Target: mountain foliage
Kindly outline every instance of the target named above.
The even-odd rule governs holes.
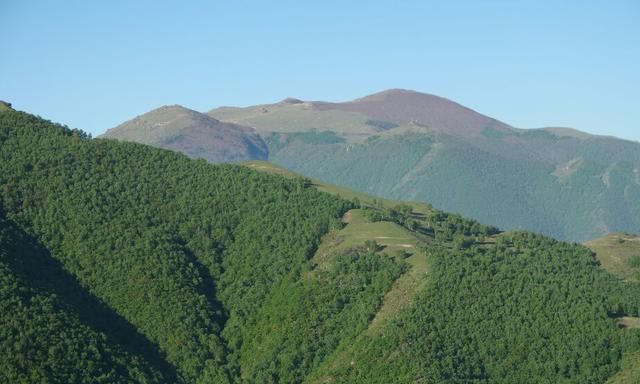
[[[385,337],[364,337],[335,356],[318,372],[316,377],[339,378],[338,382],[383,383],[393,382],[482,383],[502,382],[525,383],[555,382],[602,383],[616,371],[610,364],[640,342],[637,333],[629,334],[620,331],[609,317],[617,313],[628,313],[637,316],[640,306],[639,286],[621,286],[617,279],[600,270],[594,273],[595,260],[589,250],[528,233],[513,233],[499,237],[495,245],[489,248],[474,245],[466,249],[439,248],[430,250],[430,279],[424,292],[418,294],[412,307],[398,316],[382,332]]]
[[[341,103],[309,102],[290,105],[281,103],[243,108],[220,108],[210,111],[210,115],[219,119],[255,127],[268,144],[270,161],[302,174],[369,193],[394,199],[426,201],[441,209],[455,212],[505,229],[526,229],[569,241],[585,241],[613,232],[640,233],[640,144],[608,137],[602,137],[564,128],[518,129],[442,98],[405,90],[390,90],[352,101]]]
[[[464,383],[533,382],[602,383],[640,351],[640,332],[619,327],[615,319],[638,317],[640,296],[638,283],[621,281],[602,269],[589,249],[524,232],[503,233],[475,221],[427,207],[356,198],[347,200],[316,190],[310,180],[261,173],[239,165],[213,165],[175,153],[137,144],[98,139],[22,112],[0,112],[0,382],[180,382],[187,383],[422,382]],[[347,215],[357,215],[361,228],[394,228],[394,234],[352,231]],[[386,238],[407,234],[414,240],[394,243],[402,252],[387,253]],[[418,264],[427,271],[416,275]],[[407,285],[406,277],[417,280]]]
[[[441,97],[400,89],[392,89],[351,101],[337,103],[286,99],[278,103],[243,107],[221,107],[204,114],[178,106],[163,107],[147,113],[106,132],[103,137],[138,142],[182,152],[192,157],[204,158],[211,162],[265,159],[304,175],[390,199],[426,201],[443,210],[455,212],[506,229],[525,229],[568,241],[581,242],[615,232],[640,233],[640,143],[593,135],[567,128],[518,129]]]
[[[132,144],[103,140],[90,140],[84,135],[19,112],[8,112],[1,115],[1,173],[0,194],[7,217],[42,242],[53,258],[84,288],[139,332],[149,345],[147,353],[156,347],[184,381],[193,382],[200,378],[225,379],[233,369],[227,367],[228,353],[224,338],[240,344],[247,324],[253,322],[260,304],[285,276],[300,274],[321,235],[334,225],[349,204],[304,186],[300,183],[254,172],[238,166],[213,167],[202,161],[190,161],[185,156]]]
[[[112,325],[122,321],[103,308],[96,298],[82,290],[74,279],[69,276],[41,245],[15,225],[2,217],[0,223],[0,376],[2,382],[13,383],[59,382],[64,383],[94,382],[99,383],[151,382],[166,381],[172,377],[172,371],[166,367],[150,353],[147,361],[137,350],[124,348],[116,341],[122,337],[142,338],[129,328],[109,329]],[[110,330],[118,332],[106,333]]]

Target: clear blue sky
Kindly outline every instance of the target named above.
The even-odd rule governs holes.
[[[205,1],[56,1],[0,0],[0,31],[3,43],[0,58],[0,98],[11,102],[18,108],[95,134],[163,104],[181,104],[203,112],[220,105],[245,105],[274,102],[289,96],[305,99],[337,101],[355,98],[389,88],[406,88],[441,95],[518,127],[569,126],[590,132],[640,140],[640,0],[562,1],[297,1],[293,2]]]

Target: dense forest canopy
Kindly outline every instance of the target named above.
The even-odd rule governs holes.
[[[202,383],[396,382],[461,383],[538,382],[602,383],[618,371],[623,357],[640,350],[640,336],[636,330],[618,328],[615,317],[639,315],[640,293],[637,283],[625,283],[601,269],[589,249],[524,232],[504,233],[462,217],[434,210],[417,214],[408,203],[392,208],[343,199],[315,190],[307,180],[263,174],[238,165],[213,165],[175,153],[137,144],[90,138],[85,134],[21,112],[0,112],[0,376],[1,382],[169,382]],[[372,321],[400,280],[415,268],[402,253],[390,254],[373,239],[361,239],[331,255],[320,268],[312,258],[329,233],[342,229],[342,214],[354,208],[371,222],[384,222],[414,235],[420,244],[410,254],[428,264],[408,302],[372,329]]]

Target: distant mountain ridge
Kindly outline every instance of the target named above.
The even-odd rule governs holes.
[[[554,127],[534,129],[520,129],[438,96],[407,90],[393,89],[345,102],[304,101],[290,97],[277,103],[243,107],[222,107],[211,110],[206,114],[220,121],[249,127],[260,135],[268,147],[268,160],[302,174],[369,193],[390,198],[428,201],[438,208],[457,212],[506,229],[527,229],[571,241],[583,241],[614,232],[640,232],[640,143],[609,137],[593,135],[569,128]]]
[[[266,159],[268,155],[268,150],[265,143],[255,131],[251,128],[236,124],[221,122],[207,115],[186,108],[179,105],[164,106],[146,113],[109,130],[99,137],[139,142],[161,148],[182,152],[191,157],[202,158],[213,163],[254,159]]]
[[[506,124],[472,110],[459,104],[438,96],[401,89],[391,89],[348,102],[342,103],[315,103],[313,107],[319,110],[339,110],[360,113],[379,120],[391,122],[400,125],[418,123],[443,133],[454,135],[481,135],[483,130],[488,127],[507,132],[511,127]]]

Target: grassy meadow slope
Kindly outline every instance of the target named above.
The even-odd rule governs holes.
[[[622,362],[622,368],[620,372],[619,372],[606,383],[609,384],[634,384],[640,382],[640,353],[636,353],[632,354],[629,354],[625,356]]]
[[[637,317],[640,310],[640,285],[623,281],[602,270],[589,249],[525,232],[507,232],[419,203],[404,203],[373,197],[297,175],[265,162],[252,162],[246,165],[212,165],[183,155],[138,144],[88,138],[83,132],[69,129],[17,111],[0,112],[0,198],[2,233],[9,227],[19,232],[9,243],[0,243],[3,305],[15,305],[20,295],[43,297],[46,307],[31,299],[25,317],[18,311],[2,311],[3,332],[26,319],[48,354],[15,358],[11,348],[21,344],[26,352],[35,350],[28,336],[18,333],[0,340],[3,382],[29,382],[28,377],[44,377],[43,382],[86,381],[221,383],[293,383],[308,382],[383,383],[396,382],[461,383],[543,382],[602,383],[620,372],[640,349],[640,330],[619,327],[616,319]],[[75,331],[60,338],[30,313],[60,316],[62,326]],[[33,243],[39,252],[14,252]],[[92,339],[85,354],[77,340]],[[54,271],[44,278],[33,271]],[[78,354],[64,355],[65,348]]]
[[[363,210],[350,210],[342,220],[349,224],[344,228],[332,231],[326,235],[312,260],[321,267],[331,255],[356,244],[364,245],[364,241],[374,239],[393,254],[401,252],[410,266],[410,270],[397,280],[393,287],[386,295],[380,308],[365,331],[361,332],[353,343],[343,344],[328,358],[320,369],[312,374],[306,381],[312,383],[353,382],[385,382],[383,373],[378,372],[378,376],[365,373],[367,369],[356,368],[356,361],[376,358],[362,354],[362,349],[377,349],[377,354],[392,356],[384,348],[391,348],[389,344],[376,345],[378,338],[398,331],[392,321],[399,322],[398,314],[411,305],[415,307],[421,305],[419,293],[429,285],[425,276],[434,272],[427,266],[433,262],[432,257],[424,258],[421,252],[436,253],[430,246],[434,245],[433,239],[423,233],[410,231],[391,222],[372,222],[362,215]],[[635,236],[627,234],[616,234],[585,243],[593,251],[604,269],[620,277],[626,277],[638,272],[629,263],[630,257],[640,253],[640,243]],[[396,207],[404,202],[382,199],[317,180],[311,178],[312,185],[317,189],[358,201],[366,208],[378,207],[385,209]],[[625,353],[621,362],[621,370],[606,382],[612,384],[635,383],[640,379],[638,357],[640,353]],[[244,163],[249,167],[264,172],[279,174],[289,178],[301,177],[300,175],[268,162],[252,161]],[[437,212],[429,204],[410,202],[415,218],[427,217]],[[503,243],[514,234],[504,233],[482,239],[482,247],[486,249],[493,243]],[[615,324],[626,329],[638,328],[638,317],[618,317]],[[400,382],[423,382],[424,377],[405,376]],[[385,360],[383,366],[387,369],[394,365]],[[443,378],[435,378],[432,382],[441,382]],[[450,377],[444,381],[459,382]],[[631,283],[636,281],[627,279]]]
[[[612,273],[627,281],[638,282],[640,277],[640,236],[623,233],[615,233],[596,239],[587,242],[584,244],[595,252],[603,267]]]
[[[4,101],[0,100],[0,112],[11,110],[11,104]]]
[[[586,242],[585,245],[595,252],[597,257],[603,268],[604,268],[624,281],[628,283],[637,283],[640,276],[640,236],[623,233],[617,233],[608,235],[604,237]],[[625,355],[621,365],[621,370],[612,378],[606,383],[611,384],[628,384],[640,382],[640,353],[630,353]],[[626,328],[640,328],[640,318],[636,317],[625,317],[618,319],[619,326]]]

